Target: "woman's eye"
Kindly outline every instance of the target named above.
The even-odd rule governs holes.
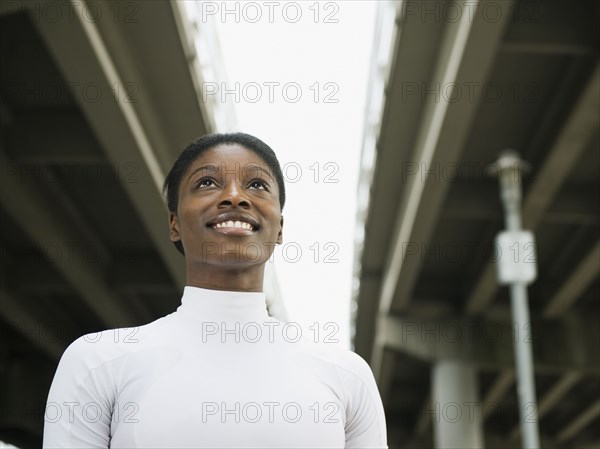
[[[202,178],[195,183],[195,188],[208,187],[209,187],[212,185],[214,185],[214,181],[212,179],[208,178]]]
[[[262,182],[264,181],[257,180],[253,180],[249,185],[249,187],[257,189],[268,190],[267,187],[266,183]]]

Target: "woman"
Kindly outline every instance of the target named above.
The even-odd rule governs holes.
[[[387,447],[383,407],[370,369],[364,360],[351,351],[312,345],[267,313],[263,283],[265,264],[282,238],[285,187],[279,163],[272,149],[254,136],[238,133],[206,135],[189,145],[178,158],[165,181],[168,202],[170,239],[185,257],[187,281],[180,305],[175,312],[127,333],[124,328],[120,334],[130,338],[113,338],[114,330],[78,338],[67,349],[61,359],[49,393],[44,426],[44,447],[150,448],[247,447],[337,447]]]

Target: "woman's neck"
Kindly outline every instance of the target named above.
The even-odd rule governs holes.
[[[207,264],[200,264],[192,267],[186,266],[186,285],[196,287],[215,290],[238,291],[259,292],[263,292],[264,265],[244,267],[218,266]]]

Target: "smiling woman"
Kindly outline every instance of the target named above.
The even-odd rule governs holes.
[[[262,291],[265,263],[271,255],[276,244],[282,243],[283,218],[281,213],[285,199],[285,190],[282,173],[274,153],[265,143],[251,136],[239,133],[231,134],[210,135],[199,139],[186,148],[164,182],[168,197],[171,239],[182,253],[186,255],[187,285],[223,290],[250,291]]]
[[[387,447],[385,419],[381,400],[370,369],[364,360],[350,350],[314,344],[301,336],[301,328],[293,323],[283,323],[268,315],[263,287],[264,268],[276,244],[282,243],[285,188],[279,163],[273,151],[262,141],[245,133],[207,135],[195,141],[183,151],[165,180],[171,241],[185,257],[187,281],[178,310],[151,323],[132,329],[115,329],[80,337],[67,348],[61,359],[50,390],[45,415],[44,448],[65,447],[124,448],[277,447],[330,448]]]

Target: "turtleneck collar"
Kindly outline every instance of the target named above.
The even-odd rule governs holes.
[[[189,286],[185,286],[180,306],[177,308],[177,312],[187,317],[204,321],[215,321],[220,322],[224,321],[261,322],[269,319],[266,303],[266,296],[264,292],[248,292],[213,290]]]

